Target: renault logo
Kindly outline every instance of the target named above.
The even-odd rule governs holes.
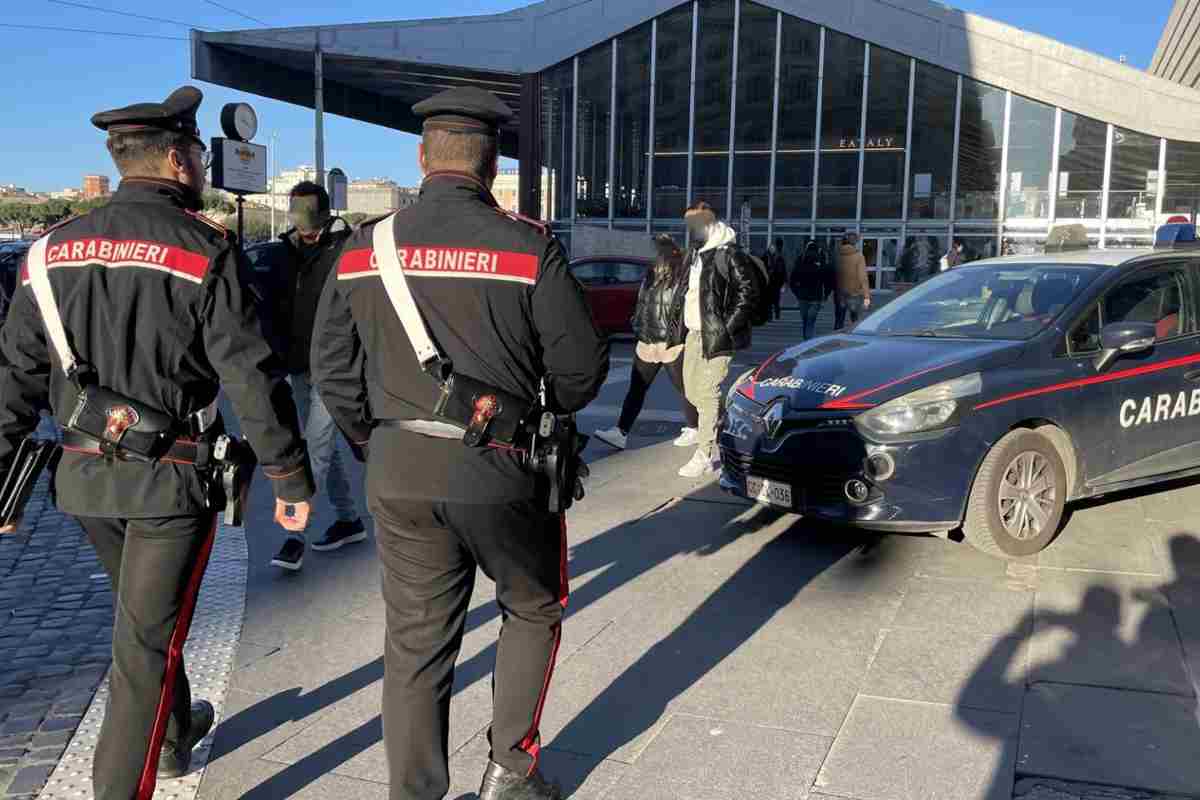
[[[773,439],[777,435],[782,425],[785,411],[784,406],[784,401],[780,400],[773,403],[762,416],[761,419],[766,431],[768,437]]]

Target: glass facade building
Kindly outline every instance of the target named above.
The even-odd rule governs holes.
[[[1036,250],[1054,223],[1081,222],[1099,247],[1131,247],[1151,244],[1155,227],[1176,215],[1195,220],[1200,203],[1200,145],[1152,136],[1035,100],[748,0],[692,0],[540,73],[541,164],[550,196],[541,198],[542,212],[567,241],[575,225],[600,225],[623,231],[682,232],[681,217],[688,204],[703,199],[749,237],[755,251],[779,235],[791,259],[811,240],[832,248],[845,232],[858,232],[876,287],[928,275],[953,240],[961,241],[969,258]]]

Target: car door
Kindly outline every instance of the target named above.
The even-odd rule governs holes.
[[[614,273],[616,281],[611,288],[612,312],[615,330],[627,332],[632,330],[632,319],[636,309],[637,298],[647,268],[645,264],[634,262],[614,262]]]
[[[572,274],[577,278],[584,287],[595,324],[605,331],[611,330],[611,315],[606,298],[603,292],[609,281],[610,266],[607,262],[599,261],[581,261],[571,265]]]
[[[1197,263],[1193,260],[1177,259],[1138,270],[1106,291],[1098,304],[1101,326],[1124,322],[1142,322],[1156,325],[1156,341],[1151,351],[1119,357],[1105,373],[1112,390],[1112,406],[1106,432],[1113,433],[1109,461],[1095,464],[1093,484],[1114,484],[1166,474],[1200,464],[1200,339],[1197,322]]]

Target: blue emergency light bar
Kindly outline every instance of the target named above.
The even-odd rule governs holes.
[[[1200,247],[1200,242],[1197,242],[1196,231],[1196,224],[1173,223],[1161,226],[1157,231],[1155,237],[1155,249],[1180,249]]]

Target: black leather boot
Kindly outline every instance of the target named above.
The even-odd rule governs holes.
[[[164,779],[179,778],[186,774],[190,766],[193,749],[211,730],[215,717],[214,707],[208,702],[201,700],[192,704],[190,726],[177,743],[164,742],[159,758],[157,776]]]
[[[490,761],[483,777],[479,793],[479,800],[562,800],[563,794],[556,784],[548,784],[537,769],[528,777],[516,772],[511,771],[494,762]]]

